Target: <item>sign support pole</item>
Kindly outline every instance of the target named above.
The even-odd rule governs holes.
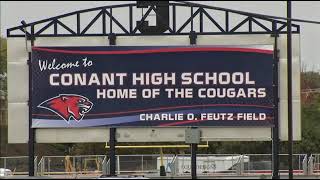
[[[28,62],[29,70],[29,103],[28,101],[29,109],[29,131],[28,150],[29,172],[29,176],[34,176],[34,162],[35,154],[34,150],[35,144],[35,132],[33,128],[32,127],[32,73],[31,56],[31,52],[29,52],[29,58]]]
[[[273,32],[272,37],[274,37],[274,51],[273,76],[273,82],[274,102],[274,126],[272,129],[272,168],[273,172],[272,175],[272,179],[280,179],[279,172],[279,142],[280,144],[279,135],[279,126],[278,107],[279,101],[278,86],[278,77],[279,79],[278,72],[279,55],[277,39],[279,35],[277,31],[277,26],[275,21],[273,21],[272,26]]]
[[[198,144],[194,143],[193,143],[189,146],[191,146],[191,175],[192,179],[197,179],[197,164],[196,166],[197,152]]]
[[[196,142],[200,141],[200,133],[198,137],[193,137],[196,139],[192,139],[190,142],[192,143],[190,145],[191,149],[191,178],[193,179],[197,179],[197,164],[196,166],[197,152],[198,144],[194,142]],[[197,36],[195,32],[194,30],[193,32],[193,20],[192,23],[192,30],[189,35],[190,45],[196,45],[196,42]],[[192,132],[194,131],[192,130],[197,130],[194,132],[199,132],[197,128],[195,127],[191,127],[191,134],[187,134],[186,132],[186,138],[191,136],[191,137],[193,136]]]
[[[116,145],[116,128],[110,128],[109,144],[110,148],[109,150],[110,166],[110,174],[111,178],[112,176],[116,176],[116,151],[115,153],[116,149],[115,147]]]
[[[190,127],[192,128],[187,128],[185,132],[185,142],[188,144],[190,144],[191,154],[191,175],[192,179],[197,179],[197,167],[196,163],[197,157],[197,151],[198,145],[200,142],[201,132],[199,128],[195,127]]]
[[[292,112],[292,38],[291,19],[292,15],[291,11],[292,7],[291,5],[291,1],[287,1],[287,19],[288,17],[287,24],[287,56],[288,60],[287,64],[288,74],[288,120],[288,151],[289,157],[288,155],[289,175],[289,179],[293,179],[293,158],[292,160],[293,152],[293,131]]]
[[[28,175],[33,177],[34,175],[35,177],[35,162],[34,164],[35,158],[35,129],[32,128],[32,92],[33,88],[32,83],[33,85],[32,78],[32,59],[31,52],[28,52],[28,62],[27,60],[29,73],[28,75],[29,77],[29,102],[28,100],[29,112],[28,116],[29,122],[29,128],[28,151],[29,171]],[[27,41],[29,37],[31,41],[31,47],[35,46],[34,45],[34,38],[33,36],[31,37],[26,35],[26,41]],[[34,26],[32,26],[31,29],[31,34],[33,35],[34,33]],[[28,49],[27,47],[25,48]],[[27,42],[26,45],[27,46]]]

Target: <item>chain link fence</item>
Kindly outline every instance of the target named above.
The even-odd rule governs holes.
[[[312,166],[311,168],[311,172],[316,175],[320,175],[320,154],[314,154],[312,155],[311,155],[309,163],[313,165],[310,166]]]
[[[272,154],[246,154],[245,156],[251,157],[247,164],[246,162],[244,165],[244,173],[251,174],[260,174],[271,175],[272,173]],[[303,163],[307,155],[305,154],[294,154],[293,157],[293,165],[294,173],[297,175],[302,175],[304,171],[303,170]],[[288,155],[286,154],[280,154],[279,157],[279,165],[280,173],[288,173]]]
[[[198,176],[251,176],[272,175],[272,154],[246,154],[242,155],[238,154],[197,154],[197,172]],[[151,177],[158,176],[160,172],[160,165],[164,165],[167,175],[173,177],[186,176],[190,176],[191,170],[191,158],[190,154],[167,154],[163,156],[162,161],[159,154],[150,154],[146,155],[116,155],[116,173],[119,175],[143,175],[147,177]],[[35,168],[38,176],[61,177],[62,174],[65,177],[98,177],[109,172],[109,158],[105,155],[85,155],[81,156],[43,156],[39,161],[35,160],[37,165]],[[308,160],[307,155],[303,154],[293,154],[294,175],[320,175],[320,154],[311,156],[313,160]],[[10,169],[16,175],[23,174],[27,174],[28,168],[28,157],[22,156],[20,157],[0,157],[0,168]],[[282,153],[279,157],[280,163],[280,173],[284,175],[288,173],[288,155]],[[312,171],[310,174],[307,167],[312,167]]]
[[[28,156],[16,156],[14,157],[0,157],[0,168],[9,169],[12,171],[13,175],[27,175],[28,173]]]
[[[38,175],[42,176],[59,175],[79,175],[84,174],[101,175],[102,173],[103,162],[105,161],[106,157],[105,155],[89,155],[85,156],[43,156],[39,162],[37,166],[38,171]]]

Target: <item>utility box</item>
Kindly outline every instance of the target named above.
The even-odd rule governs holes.
[[[200,142],[201,132],[199,128],[187,128],[185,131],[185,143],[188,144],[199,144]]]

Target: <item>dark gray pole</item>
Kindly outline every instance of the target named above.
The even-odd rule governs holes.
[[[198,144],[194,143],[192,143],[191,146],[191,175],[192,179],[197,179],[197,166],[196,162],[197,156],[197,150]]]
[[[292,158],[293,152],[293,132],[292,113],[292,37],[291,20],[292,16],[291,9],[292,11],[291,1],[287,1],[287,19],[288,17],[287,24],[287,55],[288,61],[287,65],[288,73],[288,150],[289,158],[288,156],[289,174],[289,179],[293,179],[293,162]]]
[[[116,128],[110,128],[109,145],[110,146],[109,150],[110,166],[110,176],[116,176],[116,151],[115,153],[116,149],[115,150],[116,142]]]
[[[29,82],[28,87],[29,85],[28,102],[28,111],[29,109],[28,116],[29,124],[28,133],[29,137],[28,138],[28,158],[29,164],[28,162],[29,168],[28,166],[29,176],[33,176],[35,175],[34,172],[35,162],[34,164],[35,156],[35,129],[32,128],[32,93],[33,89],[32,66],[32,56],[31,52],[28,52],[27,43],[28,40],[31,40],[31,47],[35,46],[34,45],[34,25],[31,26],[31,35],[27,35],[26,27],[26,23],[23,19],[23,21],[21,21],[21,24],[25,26],[23,29],[24,29],[26,45],[26,50],[28,53],[28,58],[27,62],[28,66],[28,76]]]
[[[29,176],[34,176],[34,165],[35,153],[35,131],[32,127],[32,63],[31,65],[32,60],[31,56],[31,52],[29,52],[28,67],[29,65],[29,103],[28,101],[29,109],[29,134],[28,147],[29,171]]]
[[[278,42],[277,42],[279,34],[278,34],[276,21],[273,21],[272,26],[273,32],[272,36],[274,37],[274,48],[273,77],[273,83],[274,103],[273,115],[274,117],[274,126],[272,129],[272,175],[272,179],[280,179],[279,172],[279,141],[280,143],[279,136],[279,124],[278,109],[278,105],[279,101],[278,94],[278,69],[279,57],[278,46]]]

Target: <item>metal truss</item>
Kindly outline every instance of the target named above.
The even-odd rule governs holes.
[[[137,7],[136,3],[130,4],[126,4],[98,7],[69,13],[42,20],[30,23],[7,29],[7,37],[23,37],[27,35],[29,37],[68,37],[91,36],[107,36],[114,33],[117,36],[132,36],[147,35],[140,32],[139,29],[143,24],[136,21],[145,21],[148,17],[152,16],[151,12],[157,11],[156,6],[149,6],[144,14],[141,15],[140,19],[135,18],[142,9]],[[229,10],[214,10],[199,6],[191,6],[184,3],[169,3],[170,18],[169,27],[166,32],[158,34],[147,34],[150,35],[188,35],[192,32],[198,35],[223,35],[246,34],[271,34],[275,33],[282,34],[286,33],[287,22],[266,17],[256,16],[246,16],[242,14],[228,11]],[[292,33],[300,33],[300,26],[292,23]],[[84,17],[86,13],[95,14],[90,17],[91,21],[87,22]],[[118,18],[119,14],[115,14],[115,11],[124,12],[121,16],[129,16],[126,18]],[[66,17],[75,19],[70,22],[65,22]],[[155,14],[158,18],[162,18],[156,12]],[[176,11],[184,7],[184,11]],[[181,17],[187,18],[183,20],[181,25]],[[232,22],[236,19],[241,19],[240,21]],[[96,24],[100,28],[93,28]],[[179,24],[176,22],[179,18]],[[229,16],[237,17],[234,18]]]

